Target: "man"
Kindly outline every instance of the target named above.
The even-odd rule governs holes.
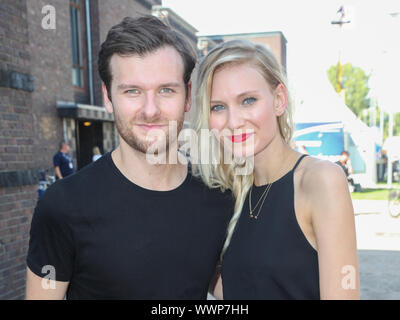
[[[55,154],[53,158],[54,170],[56,176],[56,180],[61,179],[74,173],[74,167],[73,162],[70,156],[68,155],[70,148],[69,144],[64,141],[62,141],[59,145],[59,151]]]
[[[157,147],[156,155],[169,157],[178,153],[177,137],[169,135],[169,124],[177,123],[178,132],[182,128],[184,115],[190,109],[190,76],[195,64],[195,53],[183,37],[152,16],[145,16],[137,19],[127,18],[110,30],[99,54],[99,72],[102,80],[105,106],[109,113],[113,112],[120,139],[120,145],[114,150],[67,179],[62,180],[52,185],[38,203],[33,216],[30,243],[27,261],[27,299],[63,299],[66,293],[67,299],[205,299],[222,248],[226,230],[233,208],[231,195],[208,189],[188,172],[188,166],[180,163],[152,164],[146,159],[152,148]],[[168,144],[162,144],[162,133],[167,137]]]

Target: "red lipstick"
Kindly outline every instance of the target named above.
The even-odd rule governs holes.
[[[253,133],[242,133],[244,134],[236,135],[231,136],[231,141],[236,143],[239,142],[243,142],[247,140],[252,134]]]

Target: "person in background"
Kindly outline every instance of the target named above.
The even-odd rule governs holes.
[[[93,153],[92,162],[94,162],[99,159],[102,155],[101,156],[100,150],[98,146],[94,146],[96,147],[93,147],[92,151]]]
[[[70,147],[68,143],[64,141],[62,141],[59,145],[59,151],[54,155],[53,160],[54,170],[56,178],[56,180],[58,180],[68,176],[74,173],[75,171],[73,161],[69,154]]]
[[[341,153],[341,157],[340,158],[336,163],[337,164],[342,168],[347,178],[347,179],[351,186],[354,186],[354,180],[350,177],[353,172],[353,170],[349,154],[349,152],[345,150],[344,149]]]
[[[387,151],[383,149],[381,149],[378,154],[378,182],[384,182],[386,177],[387,165],[388,162]]]

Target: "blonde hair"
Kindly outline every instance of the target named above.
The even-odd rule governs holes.
[[[211,139],[216,140],[210,136],[205,137],[200,132],[205,129],[209,130],[210,108],[211,89],[214,72],[229,64],[250,64],[259,70],[273,91],[281,83],[287,90],[287,105],[285,111],[277,120],[280,133],[284,140],[289,143],[293,135],[292,104],[289,94],[286,77],[281,66],[271,51],[264,46],[245,40],[232,40],[221,44],[214,48],[200,61],[195,80],[195,92],[194,100],[197,110],[197,117],[195,121],[195,129],[197,134],[199,146],[198,150],[202,151],[202,146],[207,145],[212,147],[206,151],[211,152],[212,162],[193,164],[193,174],[200,177],[209,188],[220,188],[223,192],[227,189],[231,190],[235,199],[234,212],[228,226],[226,238],[221,257],[225,252],[229,244],[248,192],[254,181],[253,172],[247,175],[237,175],[235,170],[239,168],[249,166],[248,159],[241,163],[235,162],[225,165],[222,160],[221,144],[216,145]]]

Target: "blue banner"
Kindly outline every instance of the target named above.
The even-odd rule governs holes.
[[[344,149],[344,143],[343,122],[321,122],[319,123],[298,123],[295,127],[294,140],[296,143],[296,148],[304,153],[316,156],[338,156]]]

